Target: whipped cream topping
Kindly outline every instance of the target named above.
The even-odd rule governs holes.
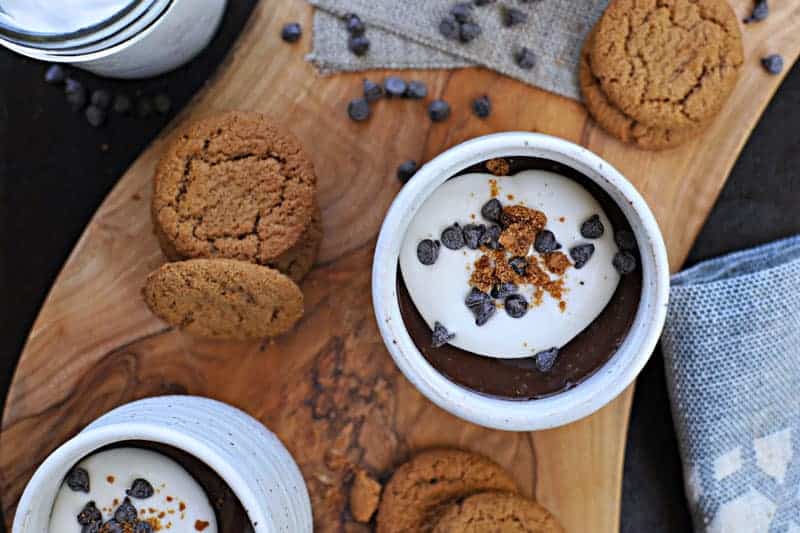
[[[613,239],[613,227],[598,201],[577,182],[555,173],[542,170],[526,170],[511,176],[499,177],[483,173],[472,173],[452,178],[439,187],[423,204],[409,225],[400,253],[400,268],[410,296],[425,321],[432,330],[438,321],[455,335],[449,344],[476,354],[497,358],[523,358],[551,348],[564,346],[594,321],[606,306],[616,290],[620,277],[611,262],[618,249]],[[494,195],[505,206],[520,204],[544,212],[548,219],[546,229],[553,232],[566,255],[573,246],[592,243],[595,249],[591,258],[580,270],[570,266],[562,277],[564,290],[559,300],[546,293],[538,305],[533,304],[522,318],[512,318],[501,308],[481,327],[476,326],[475,317],[464,303],[475,262],[485,252],[466,248],[451,250],[443,246],[434,265],[422,265],[417,256],[417,245],[424,239],[440,240],[442,230],[456,222],[463,226],[470,223],[491,224],[481,216],[481,208]],[[599,239],[586,239],[580,235],[580,224],[596,213],[606,229]],[[535,302],[533,286],[521,286],[518,291],[529,302]],[[531,249],[529,253],[544,267],[542,255]],[[560,276],[550,274],[553,281]]]
[[[81,461],[77,466],[86,470],[90,479],[90,493],[72,490],[64,482],[57,493],[50,520],[49,533],[79,533],[82,529],[76,518],[88,501],[94,501],[96,506],[102,513],[104,522],[112,518],[116,509],[126,496],[126,491],[137,478],[146,479],[152,486],[155,494],[145,499],[129,498],[139,513],[138,519],[156,524],[152,531],[168,531],[172,533],[217,533],[216,518],[206,493],[195,479],[179,464],[163,454],[139,448],[126,447],[102,451],[91,455]]]

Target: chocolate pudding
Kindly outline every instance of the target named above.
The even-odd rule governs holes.
[[[428,234],[412,222],[407,239],[416,241],[417,265],[411,262],[406,244],[397,277],[397,291],[402,318],[414,342],[429,363],[450,380],[475,391],[500,398],[526,400],[549,396],[572,388],[602,367],[622,344],[634,320],[641,296],[642,278],[638,251],[629,222],[609,195],[581,173],[554,161],[526,157],[487,161],[461,171],[442,185],[452,187],[439,199],[441,210],[445,204],[458,204],[460,190],[450,183],[466,177],[482,184],[480,174],[508,177],[486,178],[490,190],[469,192],[469,210],[443,228],[442,223],[449,214],[432,216]],[[525,203],[517,187],[512,195],[510,179],[530,180],[535,190]],[[474,205],[492,200],[500,202],[501,213],[497,218],[487,207],[475,210]],[[573,196],[581,206],[579,210],[568,204]],[[450,272],[436,272],[437,265],[448,268]],[[517,226],[522,238],[514,239]],[[475,320],[467,327],[465,317]],[[494,240],[488,237],[494,225]],[[404,279],[411,272],[414,279]]]

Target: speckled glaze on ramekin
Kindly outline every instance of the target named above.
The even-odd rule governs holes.
[[[570,423],[593,413],[611,401],[633,382],[653,352],[663,327],[669,291],[669,268],[666,250],[658,225],[648,205],[632,184],[608,163],[587,149],[568,141],[547,135],[524,132],[509,132],[489,135],[467,141],[444,152],[422,167],[400,192],[387,213],[377,242],[372,271],[372,293],[376,319],[385,344],[399,368],[421,393],[441,408],[461,418],[486,427],[514,431],[546,429]],[[480,394],[451,381],[430,365],[411,339],[400,312],[396,286],[399,253],[409,223],[429,195],[445,181],[463,169],[486,160],[501,157],[536,157],[555,161],[577,170],[596,183],[617,203],[633,229],[640,249],[643,286],[640,304],[633,324],[624,342],[610,360],[591,376],[572,389],[546,398],[534,400],[507,400]]]
[[[213,469],[229,486],[243,505],[256,533],[309,533],[313,531],[310,500],[300,470],[282,443],[258,421],[241,411],[221,402],[194,396],[162,396],[134,402],[118,407],[94,421],[76,436],[54,451],[34,473],[19,502],[12,529],[16,533],[48,533],[50,514],[58,490],[68,470],[84,457],[98,449],[115,443],[134,440],[147,441],[168,445],[192,455]]]

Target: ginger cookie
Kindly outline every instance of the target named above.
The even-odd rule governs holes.
[[[321,213],[319,207],[315,205],[311,223],[294,246],[275,259],[270,260],[267,264],[285,274],[297,283],[301,282],[311,269],[316,259],[323,236]]]
[[[316,179],[312,164],[296,137],[274,125],[266,116],[257,113],[227,112],[189,125],[166,150],[155,172],[152,215],[157,235],[166,255],[172,259],[205,258],[220,257],[265,264],[279,257],[295,245],[310,224],[314,207]]]
[[[478,492],[489,491],[517,491],[516,484],[503,468],[489,459],[477,454],[453,449],[435,449],[419,453],[396,470],[384,490],[377,516],[377,533],[412,532],[430,532],[443,505]]]
[[[737,17],[726,0],[614,0],[596,25],[591,55],[591,69],[610,102],[627,116],[647,126],[668,129],[681,129],[707,123],[719,112],[736,84],[743,61],[742,40]]]
[[[563,529],[553,516],[544,507],[533,501],[513,493],[491,492],[482,492],[453,503],[444,509],[432,533],[483,533],[489,531],[497,533],[563,533]]]
[[[143,291],[145,301],[152,311],[166,322],[187,332],[202,337],[224,339],[256,339],[279,335],[291,329],[303,314],[303,294],[292,280],[272,268],[234,260],[222,259],[195,259],[182,262],[167,263],[149,275]]]
[[[579,83],[587,109],[596,122],[606,131],[623,142],[630,143],[647,150],[659,150],[675,147],[697,136],[706,129],[706,123],[681,129],[671,129],[647,126],[628,116],[609,102],[591,68],[591,56],[590,52],[593,45],[594,30],[588,37],[582,51],[579,72]]]

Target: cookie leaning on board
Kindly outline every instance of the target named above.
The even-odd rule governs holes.
[[[233,111],[188,124],[167,148],[156,169],[151,209],[155,233],[164,254],[171,262],[150,275],[143,291],[146,303],[154,313],[171,325],[199,336],[223,339],[255,339],[279,335],[291,329],[303,313],[303,297],[298,285],[313,266],[322,238],[321,213],[316,201],[316,177],[313,166],[297,138],[277,126],[261,113]]]

